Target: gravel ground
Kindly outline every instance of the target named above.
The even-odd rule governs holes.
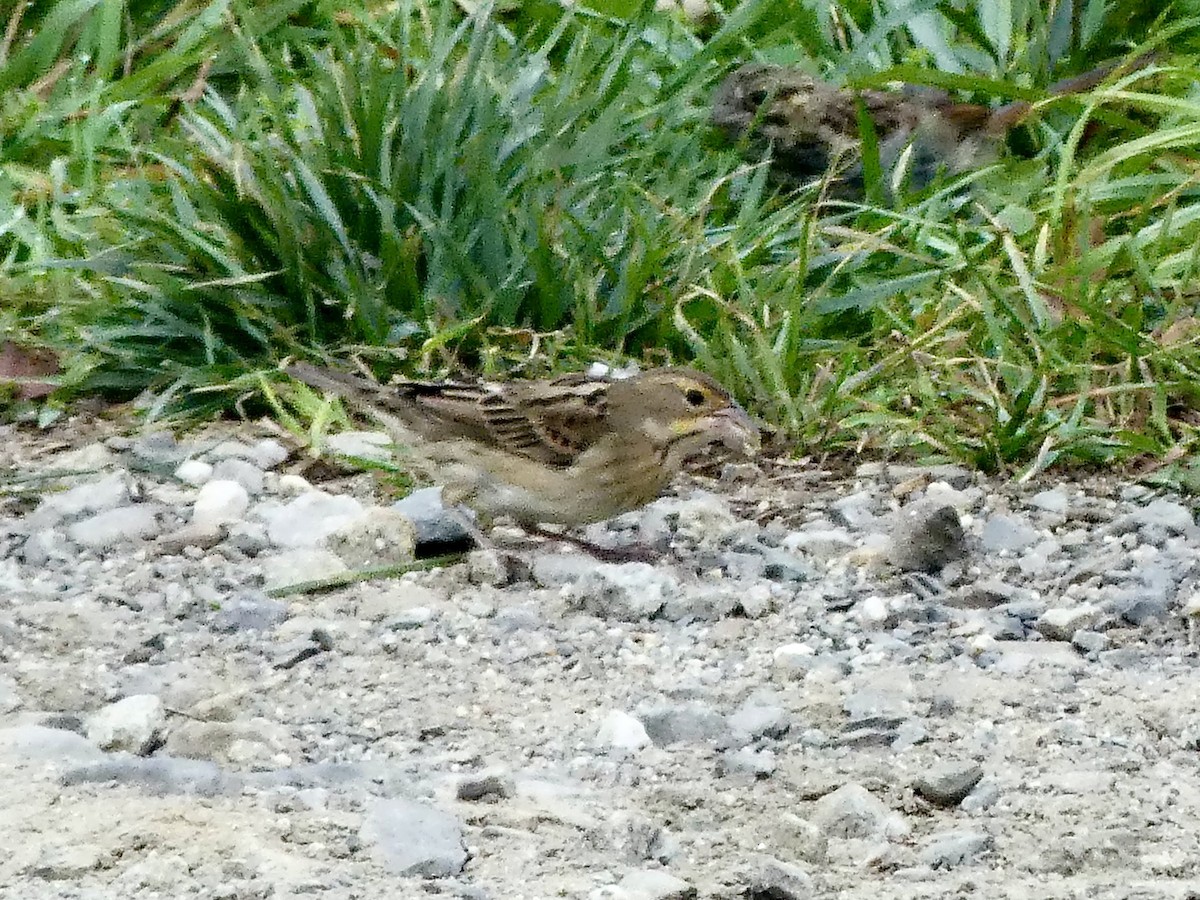
[[[307,894],[335,898],[670,898],[1200,897],[1200,684],[1190,626],[1199,612],[1200,532],[1190,500],[1103,478],[1024,485],[987,480],[961,469],[864,466],[839,474],[800,464],[727,469],[718,480],[691,479],[648,508],[587,532],[592,541],[654,548],[661,560],[605,565],[564,545],[520,545],[514,552],[478,551],[448,567],[291,594],[288,586],[444,549],[449,524],[415,499],[396,511],[372,477],[306,461],[283,439],[248,424],[177,438],[92,424],[50,434],[0,429],[0,623],[0,873],[2,898],[266,898]],[[351,456],[378,453],[375,436],[351,433],[335,444]]]

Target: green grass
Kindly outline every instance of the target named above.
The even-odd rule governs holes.
[[[285,408],[264,387],[282,357],[362,358],[383,375],[478,371],[529,374],[580,367],[593,359],[695,360],[807,451],[854,449],[965,461],[989,470],[1032,472],[1056,463],[1097,464],[1155,456],[1191,471],[1199,328],[1192,328],[1200,236],[1198,24],[1187,3],[1153,10],[1133,2],[748,2],[728,5],[700,24],[643,5],[515,3],[470,17],[458,3],[189,2],[150,4],[89,0],[30,7],[0,53],[0,322],[9,336],[58,349],[66,365],[57,402],[98,390],[126,396],[150,390],[153,413]],[[975,102],[1032,101],[1036,112],[997,165],[875,204],[819,203],[821,184],[789,193],[770,180],[765,160],[743,159],[708,126],[708,98],[723,75],[747,58],[797,64],[834,81],[865,87],[898,79],[939,86]],[[1114,57],[1129,57],[1157,48],[1151,64],[1079,96],[1050,97],[1047,85]],[[893,196],[881,172],[869,174],[868,197]]]

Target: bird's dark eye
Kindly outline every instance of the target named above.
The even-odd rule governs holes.
[[[703,405],[706,399],[704,393],[695,387],[686,391],[685,396],[686,401],[691,405],[697,407]]]

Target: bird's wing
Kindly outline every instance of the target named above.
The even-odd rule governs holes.
[[[387,413],[427,439],[445,441],[464,439],[560,468],[571,465],[579,455],[607,432],[605,399],[607,382],[574,375],[553,380],[498,383],[419,382],[411,381],[382,386],[360,377],[299,363],[288,367],[287,373],[308,385],[337,394],[369,414]]]

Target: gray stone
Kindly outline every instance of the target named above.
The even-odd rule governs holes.
[[[155,542],[155,548],[161,553],[167,555],[179,555],[188,547],[195,547],[202,550],[210,549],[221,541],[224,535],[224,527],[216,524],[197,524],[193,522],[185,525],[167,534],[160,536]]]
[[[39,850],[37,861],[26,870],[29,875],[42,881],[73,881],[85,878],[91,873],[98,871],[111,861],[111,855],[95,845],[71,843],[66,845],[43,847]]]
[[[566,599],[570,605],[597,617],[625,621],[634,621],[652,617],[660,612],[669,598],[680,591],[679,582],[671,572],[645,563],[636,563],[596,565],[577,582],[567,587]]]
[[[92,762],[103,758],[103,753],[94,743],[81,734],[75,732],[45,725],[23,725],[0,729],[0,768],[7,768],[10,763],[30,763],[57,766]]]
[[[227,527],[225,542],[228,546],[250,556],[256,556],[270,546],[265,525],[259,522],[240,521],[233,523]]]
[[[728,725],[734,735],[746,740],[755,740],[765,737],[775,739],[782,738],[790,728],[790,721],[788,713],[782,706],[772,705],[757,705],[745,703],[728,718]]]
[[[776,819],[772,832],[773,838],[772,843],[779,851],[791,858],[822,865],[828,860],[828,838],[818,826],[791,812],[783,811]]]
[[[1119,517],[1112,525],[1114,533],[1120,534],[1133,530],[1141,531],[1146,538],[1154,543],[1162,543],[1168,535],[1190,535],[1196,532],[1195,516],[1190,509],[1176,502],[1161,497],[1152,501],[1144,507]]]
[[[265,590],[271,591],[309,581],[324,579],[348,571],[347,567],[340,557],[325,549],[312,548],[305,550],[293,550],[265,558],[262,563]]]
[[[658,746],[665,746],[676,743],[692,743],[713,742],[727,735],[729,728],[726,718],[716,711],[701,703],[657,707],[639,713],[639,717],[652,741]]]
[[[201,488],[193,505],[192,522],[198,527],[206,527],[227,524],[240,520],[249,507],[249,496],[247,490],[235,481],[225,480],[209,480]]]
[[[763,577],[781,582],[802,582],[810,579],[812,571],[808,563],[801,557],[782,549],[772,548],[764,548],[762,553],[764,562],[763,569]]]
[[[287,619],[289,612],[288,604],[256,593],[247,593],[222,602],[212,618],[209,628],[218,633],[233,633],[245,631],[267,632]]]
[[[936,572],[948,564],[964,558],[967,552],[964,532],[957,512],[953,507],[915,504],[899,512],[892,526],[888,555],[889,561],[898,568],[907,571]]]
[[[686,590],[680,590],[667,594],[665,604],[661,609],[661,618],[674,622],[715,621],[730,616],[741,607],[743,597],[748,588],[737,584],[714,583],[716,584],[698,585]]]
[[[310,491],[299,496],[287,503],[265,513],[268,538],[274,546],[287,549],[317,546],[332,533],[362,515],[364,506],[356,499],[346,495],[333,495],[320,491]]]
[[[1029,505],[1051,513],[1064,515],[1068,512],[1070,504],[1068,494],[1064,488],[1059,487],[1041,491],[1028,498]]]
[[[1069,641],[1076,631],[1087,627],[1098,621],[1102,614],[1101,609],[1087,602],[1073,607],[1057,608],[1048,610],[1037,619],[1035,626],[1038,631],[1051,640],[1062,641]]]
[[[457,544],[469,542],[472,538],[464,524],[463,517],[468,511],[450,510],[441,502],[442,487],[428,487],[415,490],[405,497],[393,504],[392,508],[404,515],[412,522],[416,530],[416,542],[418,547],[427,544]]]
[[[78,550],[69,542],[63,532],[54,528],[46,528],[30,534],[20,549],[20,558],[28,566],[39,568],[53,560],[64,561],[71,558]]]
[[[128,476],[123,472],[116,472],[99,480],[79,485],[64,492],[47,496],[33,513],[26,520],[26,526],[32,530],[52,526],[65,519],[75,518],[85,514],[104,512],[125,504],[130,498]]]
[[[820,827],[830,838],[879,840],[900,838],[908,834],[910,829],[900,816],[891,812],[884,804],[861,785],[849,783],[826,795],[817,802],[812,818],[813,823]]]
[[[831,528],[819,530],[812,529],[793,532],[784,538],[782,545],[786,550],[818,559],[828,560],[842,557],[855,548],[856,542],[848,532],[841,529]]]
[[[739,895],[749,898],[764,898],[764,900],[809,900],[817,896],[811,877],[801,868],[770,857],[759,857],[754,859],[738,878],[745,886]]]
[[[596,560],[582,553],[537,552],[531,556],[531,571],[535,583],[542,587],[553,588],[578,582],[596,567]]]
[[[992,837],[986,833],[973,831],[951,831],[932,836],[919,853],[919,858],[922,863],[936,870],[951,869],[972,862],[979,856],[990,849],[994,843]]]
[[[265,723],[230,722],[185,720],[172,728],[163,749],[168,756],[184,759],[207,760],[220,764],[230,764],[238,767],[269,768],[282,743],[280,734],[271,734]]]
[[[944,808],[955,807],[967,797],[983,777],[983,771],[980,766],[973,764],[940,764],[927,771],[913,783],[913,789],[917,795],[936,806]]]
[[[877,504],[874,495],[868,491],[860,491],[835,501],[830,508],[830,515],[837,521],[843,524],[850,529],[862,531],[875,529],[877,522],[875,511]]]
[[[76,522],[68,527],[67,534],[72,541],[85,547],[98,550],[107,548],[132,540],[148,539],[158,534],[161,528],[158,518],[159,507],[147,504],[140,504],[120,507],[102,512]]]
[[[86,723],[87,737],[101,749],[107,751],[123,751],[135,754],[143,753],[154,744],[165,723],[165,714],[161,700],[155,695],[142,694],[128,697],[107,706],[89,716]]]
[[[696,546],[707,547],[715,546],[739,529],[742,523],[734,516],[725,498],[705,492],[697,492],[686,499],[677,502],[674,509],[676,520],[676,536]]]
[[[621,710],[611,710],[603,720],[597,733],[596,742],[599,747],[628,752],[633,752],[649,746],[652,742],[645,727],[639,719]]]
[[[250,450],[250,460],[262,470],[269,471],[280,465],[288,459],[290,452],[283,444],[272,438],[267,438],[256,442]]]
[[[727,750],[720,757],[717,771],[720,776],[748,775],[758,779],[766,778],[774,773],[778,765],[775,753],[769,749],[757,750],[751,747],[742,747],[737,749]]]
[[[666,865],[680,853],[679,842],[669,831],[642,814],[623,811],[614,814],[604,823],[598,827],[593,828],[589,836],[593,844],[606,850],[615,857],[636,865],[652,859]]]
[[[178,443],[171,432],[159,430],[140,434],[132,442],[130,450],[134,456],[154,467],[170,470],[177,466],[187,455],[188,449]]]
[[[242,781],[209,761],[179,759],[167,756],[146,757],[118,757],[68,770],[62,777],[62,783],[67,786],[108,783],[127,784],[155,794],[197,794],[203,796],[213,796],[238,792],[242,789]]]
[[[375,857],[393,874],[404,876],[421,876],[433,878],[457,875],[465,867],[467,856],[461,825],[452,815],[428,805],[405,799],[374,800],[368,807],[359,835]]]
[[[408,563],[415,559],[416,543],[416,531],[411,521],[393,508],[371,507],[359,516],[343,524],[325,538],[325,545],[352,568],[364,568]]]
[[[1078,650],[1086,655],[1096,655],[1108,649],[1110,642],[1106,634],[1081,628],[1071,636],[1071,642]]]
[[[996,515],[989,518],[984,526],[981,538],[982,547],[987,552],[1017,552],[1036,543],[1041,537],[1041,533],[1022,518],[1015,516]]]
[[[456,799],[463,801],[474,802],[483,800],[490,801],[512,798],[516,792],[514,779],[506,773],[484,773],[478,775],[466,776],[461,779],[456,788]]]
[[[264,475],[262,470],[247,460],[235,458],[226,458],[216,464],[212,474],[212,479],[232,481],[239,484],[252,496],[262,493],[264,482]]]

